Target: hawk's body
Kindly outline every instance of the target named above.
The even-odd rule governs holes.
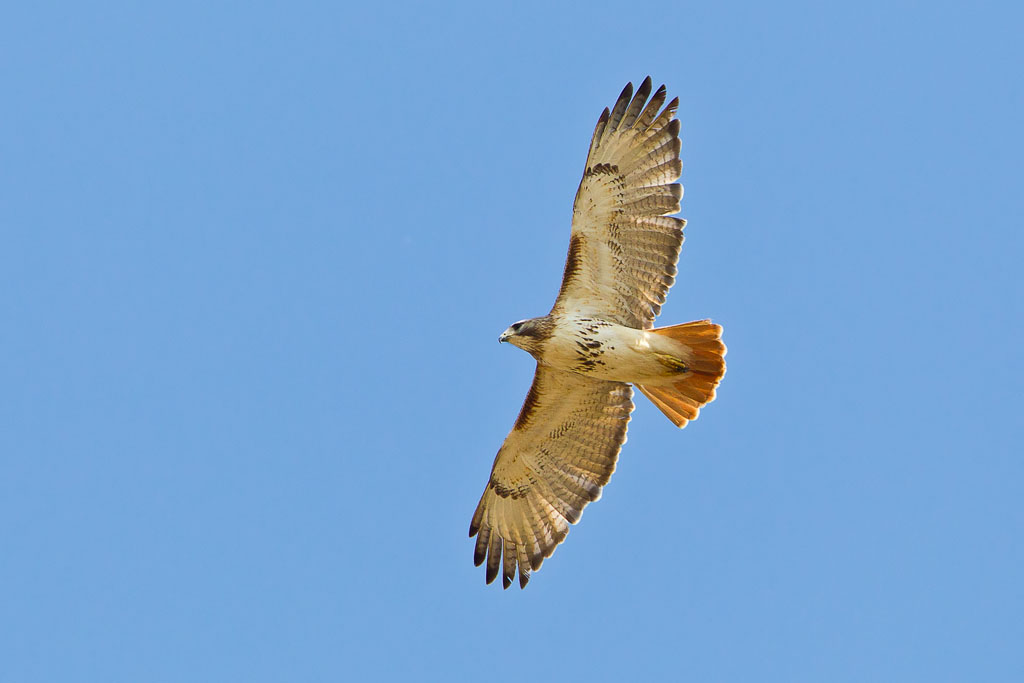
[[[521,587],[561,541],[588,502],[596,500],[613,472],[632,408],[633,383],[679,427],[696,418],[700,407],[714,398],[715,388],[725,371],[721,328],[706,320],[654,329],[653,322],[674,279],[685,221],[668,215],[678,212],[683,188],[674,182],[680,175],[678,121],[673,120],[677,99],[662,108],[666,98],[664,85],[650,99],[651,83],[648,77],[634,96],[628,84],[611,111],[605,109],[594,133],[585,170],[575,201],[569,251],[559,295],[549,315],[513,324],[500,338],[532,353],[538,364],[534,380],[516,423],[496,456],[491,476],[472,520],[469,535],[477,537],[474,559],[478,566],[486,560],[488,584],[501,572],[506,589],[518,569]]]
[[[632,328],[583,313],[565,315],[551,326],[551,336],[546,339],[535,356],[540,363],[557,369],[575,372],[597,379],[655,385],[673,381],[686,366],[691,351],[685,345],[669,337],[650,331]]]

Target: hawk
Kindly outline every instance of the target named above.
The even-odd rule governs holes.
[[[501,571],[503,587],[508,589],[517,571],[521,588],[561,543],[588,503],[597,500],[614,470],[633,407],[633,384],[679,428],[698,417],[699,409],[712,400],[726,369],[720,327],[706,320],[659,328],[652,327],[675,277],[685,221],[670,215],[679,212],[683,188],[675,182],[681,174],[679,121],[674,118],[679,98],[667,103],[664,85],[653,94],[649,76],[634,93],[628,83],[611,109],[605,109],[598,120],[574,204],[569,246],[561,288],[549,314],[514,323],[498,338],[530,353],[537,361],[534,379],[517,419],[496,456],[487,486],[472,518],[468,535],[476,536],[474,562],[478,566],[486,562],[486,582],[491,583]]]

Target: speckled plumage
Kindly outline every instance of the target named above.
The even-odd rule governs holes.
[[[632,84],[627,85],[611,110],[604,109],[594,132],[582,180],[575,196],[569,248],[558,298],[548,315],[515,323],[500,338],[530,352],[538,362],[534,380],[514,426],[496,456],[491,475],[470,526],[470,536],[476,536],[474,562],[485,565],[488,584],[501,574],[504,588],[510,585],[517,571],[521,587],[564,538],[589,502],[597,500],[614,470],[633,407],[633,382],[677,425],[686,425],[711,398],[724,370],[721,328],[705,320],[659,329],[651,329],[675,277],[685,221],[668,215],[680,211],[679,123],[673,117],[679,100],[667,103],[664,85],[651,96],[651,80],[647,77],[633,98]]]

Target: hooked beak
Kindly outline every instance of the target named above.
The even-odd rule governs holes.
[[[506,331],[501,334],[498,339],[499,343],[506,342],[510,336],[508,332]]]

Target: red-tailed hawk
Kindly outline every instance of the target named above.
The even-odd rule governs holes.
[[[486,565],[486,581],[491,584],[501,569],[504,589],[510,585],[517,569],[521,588],[563,540],[588,503],[597,500],[614,470],[633,407],[633,383],[679,428],[697,418],[700,407],[712,400],[725,369],[721,327],[706,320],[659,328],[651,328],[674,280],[685,220],[668,216],[679,211],[683,187],[676,183],[681,171],[677,98],[663,108],[667,93],[662,85],[650,99],[651,81],[648,76],[634,95],[628,83],[611,110],[603,110],[593,135],[583,177],[575,198],[569,248],[561,288],[550,314],[512,324],[499,338],[529,352],[537,361],[535,377],[515,425],[496,456],[490,478],[472,520],[469,535],[477,537],[473,562]]]

